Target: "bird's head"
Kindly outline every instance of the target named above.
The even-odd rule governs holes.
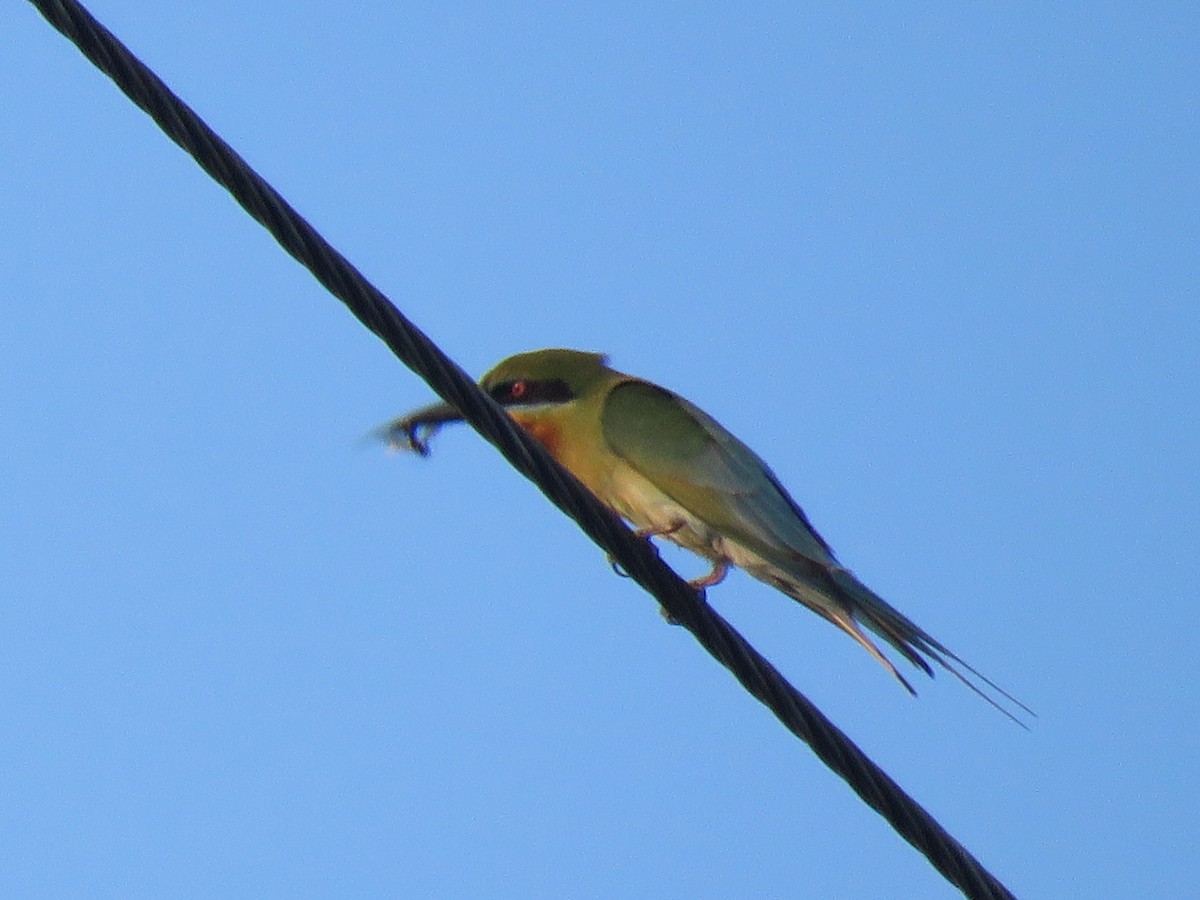
[[[537,437],[544,438],[537,427],[548,411],[583,400],[600,387],[614,374],[607,366],[607,357],[603,354],[565,349],[543,349],[514,355],[497,364],[480,379],[479,386]],[[428,441],[441,425],[462,420],[462,415],[450,404],[438,403],[417,410],[387,424],[376,433],[392,447],[412,449],[423,455],[428,454]]]

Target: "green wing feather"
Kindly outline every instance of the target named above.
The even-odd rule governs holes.
[[[820,564],[836,564],[831,550],[762,459],[716,421],[682,397],[647,382],[632,380],[617,385],[608,395],[602,413],[601,428],[610,448],[672,499],[716,528],[784,568],[795,565],[797,555]]]

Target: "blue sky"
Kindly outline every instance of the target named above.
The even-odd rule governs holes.
[[[514,351],[549,345],[608,351],[618,367],[670,386],[708,410],[768,460],[848,566],[904,612],[1041,713],[1026,734],[944,676],[909,697],[853,643],[791,601],[738,573],[709,600],[1020,896],[1184,896],[1196,883],[1200,490],[1200,208],[1196,7],[1053,4],[1002,10],[967,6],[535,4],[106,3],[90,7],[450,354],[475,373]],[[2,273],[8,311],[0,332],[0,617],[0,891],[9,896],[951,897],[955,891],[629,582],[613,576],[599,551],[468,429],[440,433],[431,460],[389,455],[358,440],[372,426],[428,400],[430,393],[29,7],[17,2],[0,9]],[[664,553],[688,577],[705,569],[681,553]]]

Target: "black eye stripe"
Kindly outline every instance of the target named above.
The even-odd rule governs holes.
[[[575,398],[566,382],[560,379],[547,379],[545,380],[512,380],[498,383],[490,388],[489,392],[496,401],[507,406],[518,406],[557,403],[564,403]]]

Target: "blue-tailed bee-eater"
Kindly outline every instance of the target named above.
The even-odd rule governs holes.
[[[719,583],[732,565],[789,595],[851,636],[913,694],[912,686],[863,629],[874,633],[912,664],[932,676],[931,661],[948,670],[1008,716],[1016,719],[969,678],[967,672],[1030,714],[1030,710],[877,595],[837,561],[832,550],[764,461],[718,422],[684,398],[657,385],[609,368],[605,355],[564,349],[548,349],[517,354],[496,365],[478,383],[532,436],[604,504],[632,524],[642,537],[661,536],[709,560],[712,571],[690,583],[699,591]],[[389,423],[379,433],[392,445],[428,453],[427,441],[441,424],[462,419],[452,406],[440,402]]]

